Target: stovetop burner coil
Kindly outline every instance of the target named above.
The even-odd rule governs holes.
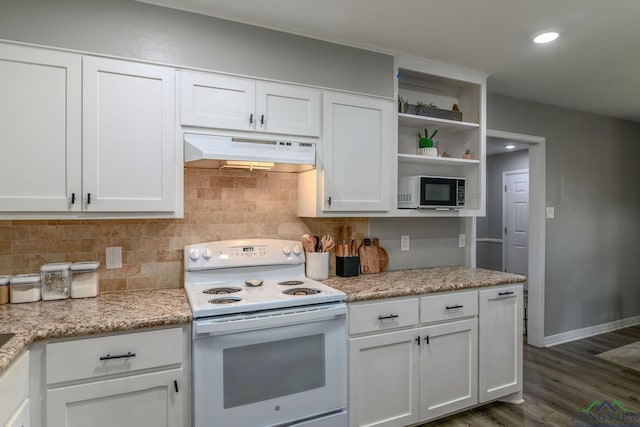
[[[231,304],[236,303],[242,301],[242,298],[236,297],[220,297],[222,298],[217,298],[210,300],[209,299],[209,303],[214,304]]]
[[[220,287],[218,288],[214,288],[203,291],[204,292],[202,293],[215,295],[230,294],[242,291],[241,290],[241,288],[233,287]]]
[[[289,295],[300,296],[304,296],[317,294],[321,292],[320,290],[311,288],[292,288],[294,289],[289,289],[282,292]]]
[[[280,282],[277,284],[281,285],[286,286],[298,286],[304,284],[304,282],[299,280],[289,280],[287,281]]]

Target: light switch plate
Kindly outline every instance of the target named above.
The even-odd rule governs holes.
[[[555,208],[553,207],[546,207],[546,218],[550,219],[555,217]]]
[[[409,251],[410,249],[410,235],[401,235],[401,251]]]
[[[459,236],[459,247],[462,248],[466,246],[466,236],[464,233],[460,233]]]

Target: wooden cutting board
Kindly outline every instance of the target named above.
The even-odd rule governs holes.
[[[362,244],[359,250],[360,266],[360,270],[361,274],[372,274],[381,272],[388,267],[388,255],[385,249],[379,247],[379,239],[375,238],[371,241],[367,242],[368,239]]]

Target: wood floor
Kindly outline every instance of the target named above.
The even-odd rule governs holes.
[[[571,413],[586,408],[595,400],[619,401],[628,411],[640,412],[640,372],[594,357],[599,353],[640,340],[640,325],[605,334],[545,349],[524,345],[524,404],[519,405],[497,402],[420,426],[471,426],[475,427],[492,426],[573,426]]]

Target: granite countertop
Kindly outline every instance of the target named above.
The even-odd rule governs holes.
[[[13,337],[0,348],[0,375],[4,372],[32,341],[63,337],[70,337],[131,330],[143,328],[188,324],[193,319],[184,289],[166,289],[164,290],[136,291],[102,293],[95,298],[43,301],[28,303],[0,305],[0,333],[16,333]]]
[[[526,282],[526,277],[521,275],[477,268],[471,268],[463,266],[448,266],[419,269],[401,270],[349,277],[332,277],[322,282],[347,294],[346,302],[355,302],[397,297],[476,288]]]

